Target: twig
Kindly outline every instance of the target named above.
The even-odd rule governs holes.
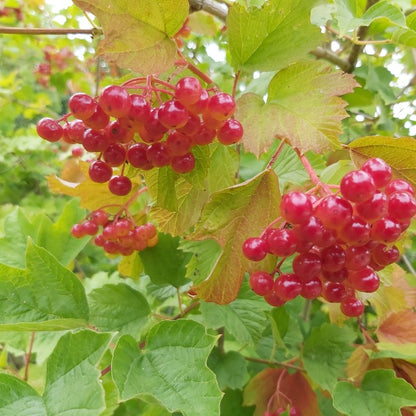
[[[196,11],[203,10],[215,16],[224,22],[225,22],[226,18],[228,14],[228,8],[226,4],[218,2],[214,0],[189,0],[190,8],[191,6],[191,11]]]
[[[317,47],[315,50],[311,51],[311,54],[320,59],[323,59],[338,66],[339,68],[345,72],[349,72],[351,66],[349,62],[341,58],[337,55],[329,50],[322,47]]]
[[[196,308],[199,307],[200,303],[201,302],[197,301],[191,304],[183,310],[184,311],[175,316],[170,319],[172,320],[176,320],[180,319],[190,312],[191,311]]]
[[[59,28],[34,28],[10,27],[0,26],[0,34],[13,34],[36,35],[60,35],[77,34],[81,34],[90,35],[94,37],[102,34],[101,29],[94,28],[88,29]]]
[[[32,352],[34,341],[35,336],[35,332],[32,332],[31,335],[29,344],[29,348],[27,354],[25,354],[25,363],[24,376],[24,380],[27,381],[28,380],[29,372],[29,366]]]

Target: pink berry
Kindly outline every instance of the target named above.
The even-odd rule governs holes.
[[[376,191],[376,187],[373,179],[370,174],[364,171],[360,170],[356,170],[346,174],[341,181],[340,190],[344,198],[350,201],[355,202],[362,202],[367,200],[371,198]]]
[[[132,185],[131,181],[128,177],[124,176],[113,176],[110,180],[108,185],[110,192],[116,195],[121,196],[127,195],[131,190],[132,189]]]
[[[357,317],[361,315],[364,311],[364,306],[362,302],[358,299],[353,296],[348,296],[344,298],[343,298],[341,302],[341,310],[343,314],[349,317]]]
[[[255,293],[261,296],[263,296],[271,292],[274,283],[273,278],[270,274],[262,271],[256,271],[250,275],[249,282],[250,286]]]
[[[267,243],[261,238],[256,237],[252,237],[247,239],[244,243],[242,249],[244,256],[250,260],[256,261],[260,261],[266,257],[267,253]]]
[[[131,103],[130,96],[126,89],[120,86],[114,85],[109,85],[103,89],[100,95],[99,100],[99,104],[103,111],[109,115],[115,117],[124,117],[128,115],[130,109]]]
[[[56,142],[60,140],[63,136],[63,129],[59,123],[55,119],[45,117],[38,121],[36,128],[38,135],[42,138],[48,141],[52,142]]]
[[[219,142],[225,145],[229,145],[234,144],[240,141],[243,136],[243,128],[240,122],[234,119],[228,119],[224,124],[217,132],[217,137]]]
[[[294,191],[288,193],[283,196],[280,206],[280,212],[283,218],[284,218],[289,222],[293,224],[301,224],[307,222],[311,217],[313,212],[313,208],[312,203],[308,195],[301,192]]]
[[[302,284],[299,278],[295,274],[285,273],[287,274],[282,274],[275,280],[273,288],[274,292],[281,298],[285,300],[289,300],[293,299],[301,293],[302,289]]]
[[[360,169],[364,171],[371,175],[375,184],[376,188],[383,188],[390,182],[392,175],[392,171],[390,166],[383,160],[379,158],[373,158],[366,161]]]

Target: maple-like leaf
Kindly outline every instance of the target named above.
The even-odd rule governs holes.
[[[189,12],[189,4],[187,0],[133,0],[129,1],[121,0],[73,0],[76,5],[86,11],[93,13],[98,19],[103,31],[104,37],[99,44],[98,51],[108,62],[114,63],[121,67],[145,74],[149,74],[166,71],[173,65],[177,55],[175,42],[171,39],[181,27]]]
[[[285,407],[289,403],[288,399],[292,402],[302,415],[317,416],[321,415],[318,405],[317,398],[309,383],[303,374],[299,372],[289,374],[285,369],[279,369],[267,368],[253,377],[247,385],[244,391],[244,405],[249,406],[256,405],[254,416],[262,416],[267,409],[268,402],[271,396],[276,393],[273,404],[272,411],[280,407]],[[276,392],[276,387],[280,379],[279,387],[280,391]]]
[[[242,245],[247,238],[259,235],[270,222],[278,217],[278,211],[280,200],[279,186],[276,174],[272,170],[268,170],[247,181],[220,191],[213,194],[209,202],[205,205],[195,231],[190,237],[191,239],[202,240],[208,238],[214,239],[220,244],[222,251],[209,275],[206,280],[194,287],[197,294],[205,300],[223,304],[229,303],[236,298],[244,277],[244,273],[254,267],[262,269],[262,263],[257,262],[253,264],[242,255]],[[267,257],[263,262],[273,260]]]
[[[267,104],[262,97],[252,93],[248,93],[242,96],[237,102],[236,118],[243,124],[244,130],[243,144],[246,150],[254,153],[257,157],[267,150],[275,137],[288,139],[292,146],[299,148],[303,153],[311,150],[317,153],[321,153],[340,146],[338,136],[342,131],[341,120],[348,116],[345,110],[346,102],[339,96],[352,91],[358,85],[351,75],[336,71],[322,62],[308,61],[300,61],[278,72],[269,84]]]

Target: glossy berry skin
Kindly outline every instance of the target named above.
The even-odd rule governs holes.
[[[94,222],[90,220],[86,220],[82,225],[85,232],[85,234],[92,236],[96,234],[98,231],[98,225]]]
[[[181,156],[189,152],[192,144],[192,140],[190,137],[175,130],[168,135],[166,141],[166,145],[171,156]]]
[[[162,104],[159,108],[158,113],[158,119],[161,124],[168,129],[174,129],[184,127],[188,120],[188,112],[184,106],[178,101],[174,100],[168,100]]]
[[[379,277],[371,267],[368,266],[363,269],[356,271],[350,272],[348,279],[352,287],[358,291],[371,293],[376,291],[378,289],[380,282]]]
[[[396,241],[399,237],[402,231],[400,224],[396,221],[390,218],[385,217],[373,223],[371,230],[370,235],[373,240],[384,243],[388,243]]]
[[[127,116],[129,112],[131,104],[130,97],[129,93],[122,87],[115,85],[109,85],[103,89],[99,97],[99,101],[98,102],[104,112],[111,116],[119,118]]]
[[[396,246],[387,247],[387,246],[383,244],[379,244],[371,251],[371,256],[374,262],[381,266],[386,266],[390,264],[394,263],[399,260],[400,256],[400,252]]]
[[[394,179],[387,185],[384,191],[388,196],[394,192],[407,192],[414,196],[415,195],[415,191],[412,185],[406,181],[402,179]]]
[[[83,140],[85,131],[86,131],[87,127],[81,120],[74,120],[67,124],[66,131],[67,135],[72,142],[81,144]]]
[[[352,202],[362,202],[371,198],[376,191],[376,187],[373,179],[370,174],[364,171],[360,170],[356,170],[348,173],[342,178],[340,186],[340,190],[344,198]]]
[[[89,175],[92,181],[99,183],[104,183],[110,180],[112,175],[112,169],[109,165],[102,161],[98,160],[92,163],[89,168]]]
[[[195,159],[192,153],[190,152],[189,152],[184,155],[178,156],[173,157],[170,162],[173,171],[177,172],[175,173],[183,174],[191,172],[194,169],[195,165]]]
[[[91,222],[92,220],[95,224],[103,226],[107,224],[109,220],[108,217],[108,215],[105,211],[101,210],[95,210],[97,211],[93,211],[91,215]]]
[[[243,128],[241,124],[238,120],[232,119],[228,119],[224,124],[217,132],[217,137],[219,142],[225,145],[229,145],[234,144],[240,141],[243,136]]]
[[[271,290],[270,292],[265,295],[264,296],[265,301],[272,306],[277,307],[279,307],[285,304],[286,302],[287,301],[283,299],[278,296],[274,291],[275,290]]]
[[[229,118],[233,115],[235,108],[235,103],[234,98],[230,95],[226,93],[221,92],[216,94],[215,94],[209,99],[207,111],[210,116],[211,117],[217,120],[225,120]]]
[[[112,143],[107,147],[103,153],[103,158],[106,163],[110,166],[114,167],[122,165],[125,162],[126,158],[126,151],[124,147],[120,144],[116,143]]]
[[[75,118],[83,120],[87,119],[93,115],[96,107],[96,104],[93,98],[87,94],[83,93],[76,93],[71,96],[68,102],[69,109]]]
[[[72,226],[71,233],[73,237],[77,238],[81,238],[85,236],[86,234],[85,230],[82,224],[78,223]]]
[[[282,274],[275,280],[273,288],[274,292],[281,298],[285,300],[289,300],[293,299],[301,293],[302,289],[302,284],[299,278],[295,274],[285,273],[287,274]]]
[[[161,167],[169,165],[171,158],[167,147],[165,143],[158,142],[150,145],[147,149],[146,153],[147,159],[154,165],[152,166]]]
[[[332,272],[338,271],[342,269],[345,265],[346,259],[346,255],[344,249],[340,245],[336,244],[326,248],[321,251],[322,269]]]
[[[116,195],[121,196],[127,195],[131,190],[132,189],[132,185],[131,181],[128,177],[124,176],[115,176],[110,179],[108,185],[110,192]]]
[[[344,225],[344,227],[340,230],[339,237],[346,243],[359,246],[364,244],[369,241],[370,235],[370,225],[365,221],[359,217],[353,216],[351,219],[351,221]]]
[[[411,194],[407,192],[395,192],[390,194],[388,200],[388,212],[390,217],[398,221],[408,220],[412,218],[416,213],[416,202],[415,197]]]
[[[323,239],[324,232],[324,228],[322,223],[319,218],[315,216],[311,216],[308,220],[300,225],[295,226],[294,229],[295,233],[300,240],[309,241],[319,246]]]
[[[360,203],[356,203],[355,208],[358,215],[363,219],[371,223],[377,220],[382,218],[387,212],[388,208],[388,200],[386,194],[382,192],[377,190],[370,199]]]
[[[84,136],[82,144],[87,151],[92,152],[101,152],[105,150],[109,144],[109,142],[105,133],[104,130],[87,129],[84,134]]]
[[[371,259],[371,255],[370,251],[367,247],[363,246],[350,246],[345,249],[346,256],[345,267],[349,270],[359,270],[363,268],[369,264]]]
[[[374,183],[377,188],[384,188],[390,181],[392,177],[392,171],[390,166],[383,160],[379,158],[373,158],[366,161],[361,168],[361,170],[366,172],[372,176]]]
[[[184,77],[177,82],[175,88],[175,97],[185,106],[191,105],[197,103],[200,98],[202,91],[202,87],[200,82],[197,78],[193,77]]]
[[[133,126],[139,125],[147,122],[150,114],[150,109],[151,109],[150,105],[146,99],[141,95],[135,94],[131,94],[130,97],[131,104],[128,113],[126,117],[133,123]]]
[[[84,121],[85,125],[91,128],[96,130],[103,129],[106,127],[110,120],[110,119],[109,115],[105,113],[101,107],[101,106],[97,105],[94,112],[92,116],[85,120]]]
[[[263,271],[256,271],[250,275],[249,282],[250,286],[255,293],[261,296],[265,295],[272,291],[274,282],[272,275],[269,274]]]
[[[304,298],[307,299],[314,299],[321,295],[322,287],[322,283],[320,279],[318,278],[313,278],[313,279],[303,282],[302,283],[302,287],[300,295]]]
[[[148,146],[143,143],[136,143],[129,147],[127,154],[127,159],[132,166],[139,169],[148,170],[153,167],[152,163],[148,160],[147,156],[147,152]]]
[[[246,239],[243,245],[242,249],[244,256],[250,260],[255,261],[260,261],[264,259],[267,254],[267,245],[266,241],[261,238],[255,237]]]
[[[186,107],[189,112],[193,114],[202,114],[206,112],[210,98],[209,94],[208,93],[205,89],[202,89],[200,96],[198,100],[198,101],[193,104],[187,104]]]
[[[343,314],[349,317],[357,317],[361,315],[364,311],[364,304],[358,299],[353,296],[347,296],[341,300],[341,310]]]
[[[59,123],[55,120],[51,118],[45,117],[38,121],[36,128],[38,135],[42,138],[48,141],[52,142],[56,142],[60,140],[63,136],[63,129]]]
[[[200,130],[196,134],[192,136],[192,140],[194,145],[206,145],[212,143],[214,140],[216,135],[216,131],[214,129],[210,128],[205,124],[202,124]]]
[[[294,191],[288,193],[283,196],[280,206],[280,210],[281,216],[289,222],[293,224],[301,224],[307,222],[311,218],[313,211],[313,206],[310,198],[305,194],[301,192]]]
[[[343,227],[347,223],[351,220],[353,210],[351,204],[345,199],[339,196],[335,195],[329,195],[321,200],[315,209],[315,215],[320,219],[324,226],[333,229],[338,229]]]
[[[335,282],[327,281],[323,284],[321,294],[327,301],[332,303],[336,303],[340,302],[345,295],[346,293],[346,289],[343,283],[339,282]]]
[[[73,157],[79,157],[83,156],[84,152],[84,149],[82,147],[76,146],[78,147],[74,147],[71,152]]]
[[[292,265],[294,273],[304,282],[308,281],[318,276],[321,271],[322,264],[321,263],[321,258],[315,253],[308,252],[297,255],[294,259]]]
[[[296,251],[298,241],[296,236],[293,230],[289,229],[270,229],[266,235],[266,239],[268,248],[270,253],[276,256],[281,257],[287,257],[295,253]]]

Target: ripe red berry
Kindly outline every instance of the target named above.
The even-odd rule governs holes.
[[[342,178],[340,186],[340,190],[343,196],[348,200],[354,202],[362,202],[367,200],[371,198],[376,191],[376,187],[373,179],[371,175],[364,171],[360,170],[356,170],[348,173]]]
[[[375,271],[371,267],[367,266],[361,270],[355,271],[350,271],[348,278],[351,285],[354,289],[363,292],[368,292],[370,293],[375,291],[378,289],[380,282],[379,278]]]
[[[147,149],[146,153],[147,159],[151,162],[153,166],[160,167],[166,166],[170,164],[171,158],[168,149],[165,143],[158,142],[150,145]]]
[[[175,97],[185,106],[191,105],[197,103],[200,98],[202,91],[202,87],[200,82],[197,78],[193,77],[184,77],[178,81],[175,87]]]
[[[198,115],[198,114],[202,114],[207,110],[209,101],[210,99],[208,92],[204,89],[202,89],[199,99],[193,104],[187,104],[186,107],[187,109],[190,113]]]
[[[99,183],[104,183],[110,180],[110,179],[112,175],[112,169],[109,165],[102,161],[98,160],[92,163],[89,168],[89,175],[92,181]]]
[[[160,123],[168,129],[174,129],[182,127],[187,123],[188,119],[188,112],[184,106],[180,102],[176,100],[169,100],[160,105],[158,112],[158,119]]]
[[[250,286],[255,293],[261,296],[268,294],[272,290],[274,282],[273,277],[269,273],[262,271],[256,271],[250,275],[249,282]]]
[[[286,273],[287,274],[282,274],[275,280],[273,288],[274,292],[281,298],[285,300],[289,300],[293,299],[301,293],[302,289],[302,284],[298,276],[294,274]]]
[[[293,230],[289,229],[270,229],[267,233],[265,238],[266,238],[267,245],[270,253],[276,256],[281,257],[286,257],[290,256],[296,252],[298,241],[296,236]]]
[[[371,255],[372,259],[380,266],[386,266],[395,262],[399,260],[400,253],[397,247],[393,246],[389,247],[383,244],[379,244],[372,250]]]
[[[63,136],[63,129],[61,125],[55,120],[51,118],[45,117],[38,121],[36,128],[38,135],[42,138],[48,141],[52,142],[56,142],[60,140]]]
[[[110,119],[109,115],[104,112],[100,105],[96,105],[95,111],[94,111],[93,115],[88,118],[89,119],[84,120],[85,125],[91,128],[96,130],[103,129],[106,127],[110,120]]]
[[[346,259],[346,255],[344,249],[340,245],[336,244],[322,250],[321,253],[322,269],[325,270],[334,272],[342,269],[345,265]]]
[[[345,251],[346,255],[346,259],[345,264],[346,268],[350,270],[359,270],[363,268],[369,264],[371,259],[371,254],[369,249],[365,246],[348,246]]]
[[[87,94],[83,93],[76,93],[71,96],[68,102],[69,109],[75,118],[83,120],[87,119],[93,115],[96,107],[96,104],[93,98]]]
[[[313,212],[313,208],[311,200],[307,194],[300,192],[295,191],[287,193],[283,197],[280,206],[280,212],[283,218],[284,218],[289,222],[293,224],[301,224],[307,222],[311,217]]]
[[[315,209],[315,215],[320,219],[324,226],[333,229],[338,229],[343,227],[347,223],[351,220],[353,210],[351,204],[345,199],[339,196],[335,195],[329,195],[321,200]]]
[[[341,300],[341,310],[343,314],[349,317],[357,317],[361,315],[364,311],[364,306],[362,302],[360,300],[353,296],[347,296]]]
[[[91,222],[92,220],[95,224],[103,226],[107,224],[109,220],[108,218],[108,214],[104,211],[100,209],[98,210],[96,210],[91,213]]]
[[[388,243],[396,241],[399,237],[402,231],[400,224],[396,221],[390,218],[385,217],[373,223],[371,230],[370,235],[373,240],[384,243]]]
[[[96,234],[98,231],[98,225],[94,222],[90,220],[86,220],[82,225],[83,228],[86,234],[91,236]]]
[[[376,188],[383,188],[390,182],[392,175],[392,171],[390,166],[383,160],[379,158],[373,158],[366,161],[360,169],[364,171],[371,175],[375,184]]]
[[[170,163],[173,170],[177,173],[183,174],[191,172],[194,169],[195,165],[195,159],[192,153],[190,152],[184,155],[178,156],[173,157]]]
[[[415,197],[411,194],[407,192],[395,192],[390,194],[388,198],[388,212],[390,217],[398,221],[407,220],[412,218],[416,213],[416,201]]]
[[[323,285],[321,294],[327,301],[332,303],[336,303],[340,302],[345,295],[346,293],[346,289],[343,283],[339,282],[326,281]]]
[[[132,187],[132,183],[130,179],[128,177],[124,176],[115,176],[110,179],[108,186],[110,191],[110,192],[116,195],[122,196],[126,195],[131,191]]]
[[[67,124],[66,125],[66,133],[68,137],[73,143],[77,143],[81,144],[83,142],[84,134],[87,128],[83,121],[76,119]]]
[[[255,237],[246,239],[244,243],[242,249],[244,256],[250,260],[256,261],[260,261],[264,259],[267,254],[267,245],[266,241],[261,238]]]
[[[265,301],[272,306],[277,307],[279,307],[285,304],[286,302],[287,301],[283,299],[278,296],[274,291],[275,290],[271,290],[270,292],[265,295],[264,296]]]
[[[84,136],[82,144],[87,151],[92,152],[101,152],[105,150],[109,144],[109,142],[105,133],[104,130],[87,129],[84,133]]]
[[[394,192],[407,192],[414,196],[415,192],[413,186],[405,180],[401,179],[394,179],[386,186],[385,191],[386,194],[389,195]]]
[[[356,203],[355,206],[358,215],[363,219],[369,222],[373,222],[383,217],[387,213],[388,205],[387,198],[386,194],[382,192],[377,190],[370,199],[360,203]]]
[[[365,221],[359,217],[353,216],[349,222],[339,231],[339,236],[344,242],[349,244],[358,246],[363,245],[369,241],[370,235],[370,225]]]
[[[233,115],[235,108],[235,103],[234,98],[230,95],[222,92],[215,94],[209,99],[207,111],[209,115],[213,118],[217,120],[225,120],[229,118]]]
[[[148,170],[153,167],[152,163],[148,160],[147,155],[147,150],[148,146],[143,143],[136,143],[129,147],[127,154],[127,159],[132,166],[139,169]]]
[[[219,142],[225,145],[229,145],[234,144],[241,140],[243,136],[243,128],[240,122],[234,119],[228,119],[224,124],[217,132],[217,137]]]
[[[303,281],[302,284],[301,296],[305,298],[306,299],[314,299],[321,295],[322,287],[322,283],[320,279],[317,277],[307,281]]]
[[[292,266],[294,272],[303,282],[308,281],[314,278],[319,275],[322,266],[320,256],[314,253],[309,252],[297,255],[293,260]]]
[[[130,109],[131,103],[130,96],[128,92],[123,87],[115,85],[109,85],[103,89],[99,97],[99,104],[105,113],[111,116],[116,117],[124,117],[128,115]]]

